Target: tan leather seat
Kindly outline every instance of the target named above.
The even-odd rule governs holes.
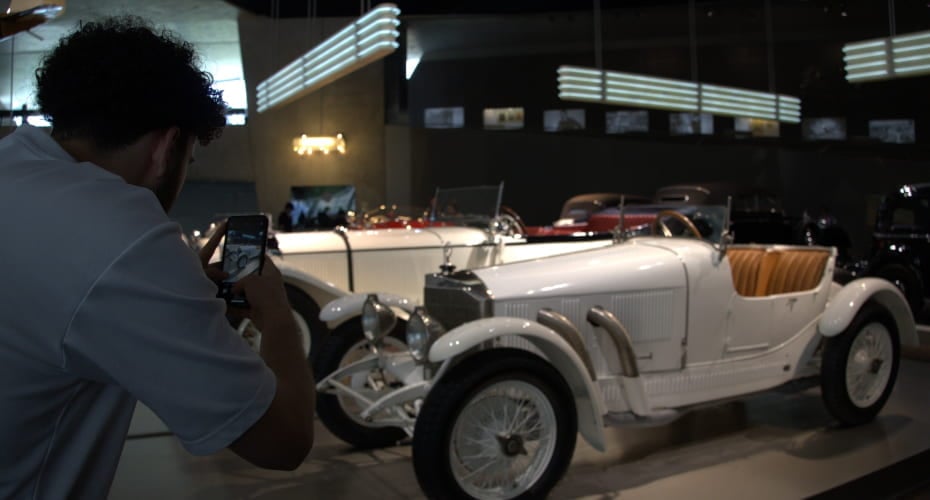
[[[827,261],[830,255],[829,251],[817,250],[784,250],[779,258],[771,277],[766,287],[764,295],[769,295],[796,292],[813,289],[819,284],[824,272]]]
[[[769,250],[764,253],[759,271],[759,276],[757,280],[757,285],[753,292],[752,296],[762,296],[766,295],[771,282],[777,268],[783,257],[783,252],[779,250]]]
[[[738,294],[745,296],[753,296],[756,290],[758,281],[759,270],[765,250],[756,248],[731,248],[727,250],[726,256],[729,259],[734,287]]]
[[[822,250],[768,250],[757,248],[729,248],[727,254],[731,268],[734,287],[740,296],[756,297],[814,289],[821,280],[830,252]]]

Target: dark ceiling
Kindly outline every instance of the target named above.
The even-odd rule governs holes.
[[[597,0],[406,0],[393,0],[404,15],[428,16],[433,15],[499,15],[555,12],[592,11]],[[281,18],[306,17],[308,12],[321,17],[346,17],[357,16],[369,7],[381,2],[357,2],[342,0],[225,0],[231,4],[256,14]],[[671,5],[688,5],[690,0],[599,0],[601,9],[607,10],[628,8],[633,9]],[[848,4],[868,2],[875,3],[883,0],[771,0],[772,5],[793,4],[817,5],[836,12],[842,12]],[[754,2],[761,8],[765,0],[695,0],[695,5],[704,9],[716,7],[738,6],[742,7]],[[898,3],[922,3],[917,0],[898,0]]]

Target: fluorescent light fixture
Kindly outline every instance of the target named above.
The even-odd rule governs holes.
[[[293,140],[293,150],[300,155],[311,155],[315,152],[320,152],[324,154],[328,154],[334,151],[343,154],[346,152],[346,142],[343,134],[340,133],[335,136],[324,136],[308,137],[305,133]]]
[[[559,97],[564,100],[592,102],[609,104],[639,106],[658,109],[699,113],[703,112],[726,116],[756,118],[795,123],[800,123],[801,101],[796,97],[723,86],[613,71],[607,71],[571,66],[560,66],[558,70]]]
[[[893,37],[870,40],[845,44],[843,48],[847,82],[855,83],[873,81],[930,74],[930,30]]]
[[[407,60],[406,58],[405,75],[407,80],[410,80],[419,64],[421,60],[421,57],[412,57],[408,55]]]
[[[284,67],[256,87],[257,112],[261,113],[299,98],[394,52],[399,45],[397,41],[400,11],[395,4],[386,3],[378,5],[361,17]]]

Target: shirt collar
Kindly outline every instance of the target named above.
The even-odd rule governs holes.
[[[20,141],[36,154],[51,159],[55,159],[72,162],[77,162],[74,158],[62,148],[60,144],[46,131],[28,124],[24,123],[13,132],[13,137]]]

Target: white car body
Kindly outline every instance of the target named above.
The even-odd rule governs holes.
[[[287,283],[302,290],[321,306],[335,299],[355,293],[386,292],[405,297],[415,304],[422,303],[424,277],[439,270],[446,260],[458,269],[477,268],[610,245],[610,238],[579,238],[571,242],[563,238],[545,242],[532,242],[519,235],[494,234],[491,230],[468,227],[430,227],[428,228],[358,230],[278,233],[276,237],[281,254],[276,261]],[[349,318],[336,316],[329,324],[332,328]]]
[[[332,331],[357,316],[357,311],[350,308],[336,314],[326,315],[321,323],[320,311],[326,303],[355,294],[378,291],[393,294],[400,302],[413,305],[422,303],[424,276],[439,271],[441,265],[462,269],[489,266],[610,245],[610,234],[581,234],[574,236],[526,237],[518,231],[522,224],[517,217],[499,214],[503,185],[437,190],[435,213],[431,222],[424,227],[373,229],[344,229],[275,233],[269,242],[272,258],[282,274],[307,357],[314,358]],[[472,202],[463,205],[471,212],[445,216],[438,210],[444,203],[467,202],[470,197]],[[248,325],[240,326],[240,331],[247,331],[252,337],[260,339],[260,334]],[[196,234],[197,248],[206,242],[209,235]],[[219,260],[220,253],[218,249],[212,260]]]
[[[835,251],[831,254],[815,289],[755,297],[740,296],[735,290],[730,263],[709,243],[691,239],[643,237],[612,247],[531,262],[473,270],[494,296],[493,316],[461,325],[444,334],[429,350],[429,361],[440,363],[454,358],[493,338],[538,352],[558,349],[565,352],[558,356],[548,356],[565,376],[576,378],[580,431],[593,447],[604,449],[601,420],[605,414],[637,414],[633,407],[641,404],[639,418],[664,411],[764,390],[797,378],[816,375],[819,368],[813,356],[822,335],[834,335],[842,331],[865,300],[875,299],[892,311],[904,345],[917,345],[916,329],[902,296],[895,286],[883,280],[857,280],[842,287],[832,282]],[[623,379],[617,354],[603,334],[584,317],[593,306],[601,306],[618,318],[630,333],[640,375],[635,389]],[[556,340],[560,336],[535,321],[537,312],[545,307],[559,312],[580,330],[597,379],[585,382],[582,357]],[[767,251],[809,251],[817,248],[774,245],[762,247]],[[733,251],[752,246],[732,246]]]
[[[362,401],[361,421],[372,427],[401,427],[414,437],[414,464],[425,491],[435,490],[435,460],[451,457],[449,450],[418,458],[417,451],[440,445],[416,439],[422,415],[445,398],[429,398],[432,389],[442,384],[445,392],[469,372],[455,369],[497,348],[513,348],[530,352],[555,369],[572,393],[579,434],[596,449],[606,450],[604,426],[609,423],[666,422],[691,407],[771,389],[797,379],[809,379],[820,374],[824,339],[845,335],[865,303],[874,304],[887,318],[901,345],[917,344],[916,327],[905,299],[893,283],[873,278],[857,279],[842,287],[832,281],[837,250],[830,248],[781,245],[720,245],[692,238],[668,238],[648,236],[580,252],[427,277],[425,300],[428,320],[446,326],[422,356],[377,351],[319,381],[318,391]],[[389,372],[404,385],[373,393],[338,383],[367,369]],[[322,315],[335,315],[362,302],[346,298],[327,306]],[[887,351],[881,360],[872,359],[876,373],[898,366]],[[405,308],[410,317],[424,314],[386,296],[387,305]],[[430,433],[437,432],[437,415],[448,415],[448,408],[431,412]],[[867,407],[877,396],[861,399]],[[462,413],[472,404],[459,402]]]

